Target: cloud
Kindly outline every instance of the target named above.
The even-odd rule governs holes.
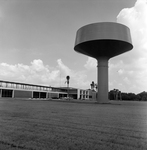
[[[147,15],[147,0],[137,0],[133,7],[131,8],[125,8],[121,10],[117,17],[117,22],[125,25],[129,27],[131,32],[132,42],[134,47],[133,50],[118,57],[113,58],[109,60],[109,83],[110,81],[109,89],[118,88],[123,91],[128,92],[133,92],[138,93],[142,91],[147,91]],[[97,61],[92,58],[88,57],[88,59],[85,65],[84,66],[87,70],[91,70],[96,68],[96,62]]]
[[[126,78],[125,76],[124,81],[125,82],[128,84],[130,84],[130,81],[127,76]]]
[[[84,67],[89,70],[94,69],[96,69],[97,65],[97,60],[91,57],[88,57],[88,61],[87,59],[85,66],[84,64]]]
[[[119,69],[118,72],[121,76],[124,72],[124,69]]]
[[[44,65],[42,60],[38,59],[39,60],[33,60],[29,66],[28,65],[20,64],[12,65],[5,63],[1,63],[0,66],[0,78],[4,80],[13,81],[29,83],[38,84],[43,84],[47,85],[51,83],[49,82],[55,81],[59,75],[59,70],[55,69],[53,69],[51,70],[49,66],[45,65]]]
[[[84,66],[87,70],[93,70],[97,69],[97,64],[98,66],[97,60],[91,57],[88,57],[88,58]],[[123,62],[121,59],[119,62],[115,63],[108,62],[109,70],[111,70],[115,68],[117,68],[121,66],[123,66]],[[119,69],[119,71],[118,71],[120,74],[124,72],[124,70],[123,69]]]
[[[113,67],[113,71],[118,69],[118,76],[120,76],[118,81],[122,83],[123,87],[123,90],[125,90],[129,92],[137,92],[135,93],[142,91],[147,90],[147,42],[147,16],[146,18],[147,12],[147,0],[137,0],[133,8],[125,8],[118,14],[117,18],[117,22],[125,25],[129,27],[130,28],[133,45],[134,46],[133,50],[119,57],[121,59],[119,60],[117,59],[113,61],[112,59],[111,63],[116,67]],[[115,64],[119,64],[120,65],[115,65]],[[119,63],[122,62],[121,64]],[[111,78],[113,81],[112,77]],[[129,84],[130,86],[127,85]]]
[[[87,78],[86,71],[82,70],[83,71],[78,71],[70,69],[70,68],[63,63],[61,59],[58,59],[57,61],[58,65],[58,69],[59,68],[62,75],[61,79],[62,83],[65,83],[66,79],[66,76],[69,75],[70,77],[70,86],[75,87],[84,88],[84,89],[89,87],[90,83],[90,82]],[[65,86],[67,85],[62,85]]]
[[[64,64],[61,59],[58,59],[57,62],[57,66],[55,67],[51,67],[48,65],[44,65],[43,61],[39,59],[35,60],[34,60],[28,65],[20,64],[12,65],[5,63],[1,63],[0,66],[0,79],[14,82],[21,82],[31,84],[49,85],[52,86],[66,86],[65,82],[66,80],[66,76],[69,75],[70,77],[70,86],[79,88],[83,88],[88,87],[90,83],[87,78],[87,76],[85,73],[85,71],[78,71],[71,69]]]
[[[146,39],[147,41],[147,16],[146,18],[147,10],[147,0],[137,0],[134,7],[130,8],[126,8],[121,11],[117,17],[117,21],[126,25],[131,29],[131,32],[133,43],[136,49],[137,48],[141,48],[142,49],[138,52],[141,52],[141,56],[147,48]]]
[[[61,59],[58,59],[57,62],[59,67],[65,74],[66,75],[71,75],[71,70],[65,65],[63,63]]]

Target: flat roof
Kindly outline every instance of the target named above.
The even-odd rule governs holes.
[[[60,88],[48,86],[43,85],[31,84],[19,82],[14,82],[10,81],[0,80],[0,82],[13,84],[26,85],[31,86],[44,87],[49,88],[60,89]]]

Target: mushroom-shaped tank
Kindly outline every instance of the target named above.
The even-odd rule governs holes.
[[[98,100],[96,100],[100,103],[107,103],[108,101],[108,61],[110,58],[128,51],[132,49],[133,47],[131,39],[130,32],[129,28],[124,25],[118,23],[108,22],[103,22],[99,23],[96,23],[87,25],[79,29],[77,32],[74,50],[78,52],[92,57],[96,58],[98,62]]]
[[[123,53],[133,48],[130,35],[130,31],[129,28],[124,25],[116,23],[110,22],[103,22],[101,23],[96,23],[87,25],[81,28],[77,31],[75,46],[74,48],[75,50],[76,51],[81,53],[95,58],[104,57],[110,58]]]

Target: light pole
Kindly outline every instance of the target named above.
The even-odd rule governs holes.
[[[67,93],[69,99],[69,84],[70,76],[66,76],[66,78],[67,82],[66,80],[67,86]]]

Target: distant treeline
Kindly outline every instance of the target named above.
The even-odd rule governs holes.
[[[112,100],[124,100],[124,101],[126,100],[129,101],[127,100],[132,101],[147,101],[147,92],[145,92],[145,91],[138,94],[132,93],[124,93],[118,90],[119,89],[113,89],[115,90],[111,90],[109,93],[109,99]]]

